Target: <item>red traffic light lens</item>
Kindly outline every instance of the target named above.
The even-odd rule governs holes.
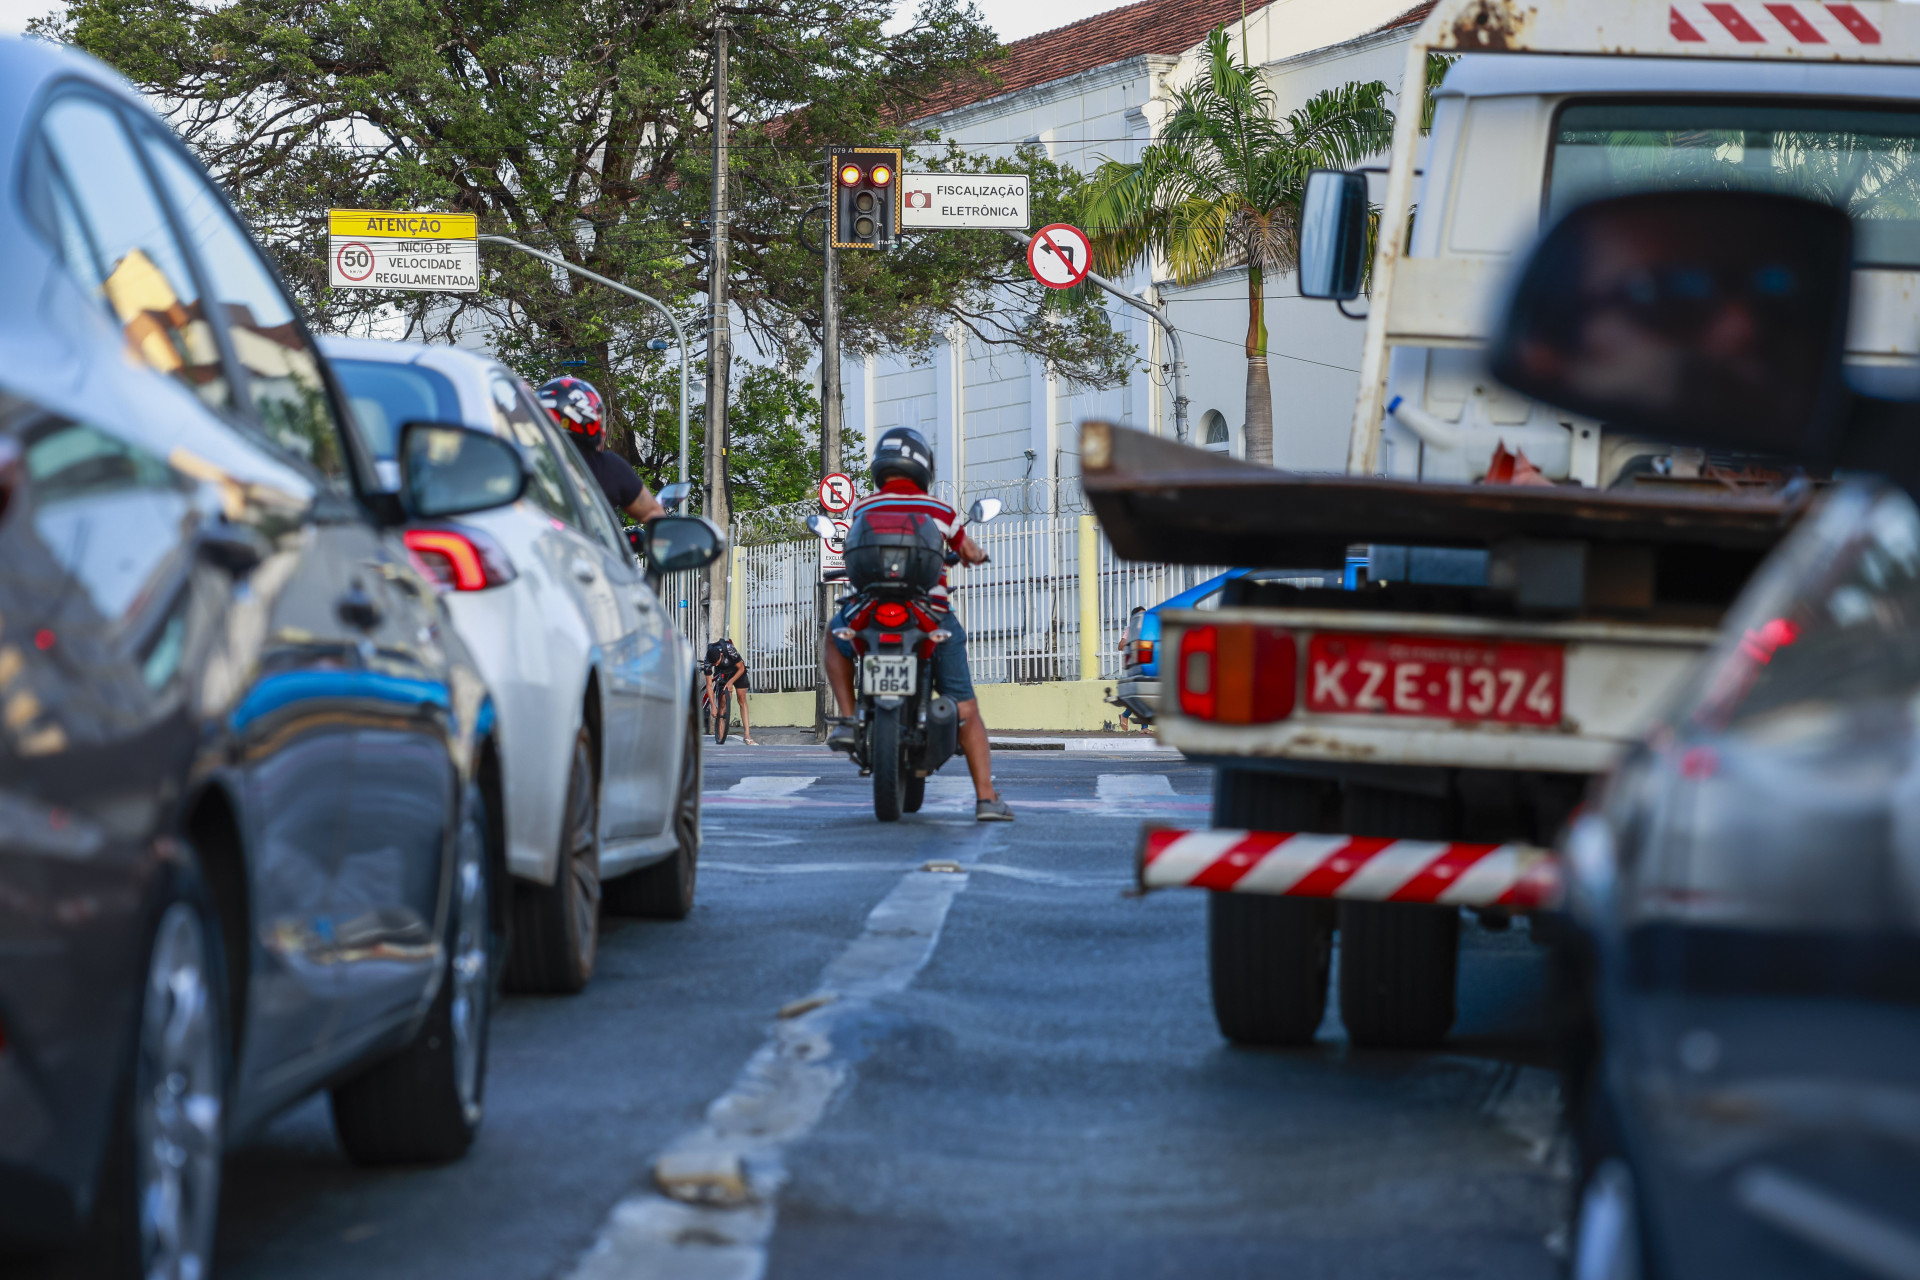
[[[876,166],[871,170],[870,179],[873,185],[883,187],[889,184],[893,176],[892,170],[885,163]]]
[[[856,164],[846,164],[839,170],[839,178],[842,184],[848,186],[855,186],[861,182],[863,175],[861,169]]]

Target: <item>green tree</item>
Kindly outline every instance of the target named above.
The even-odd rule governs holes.
[[[729,498],[735,510],[750,510],[801,501],[814,496],[819,478],[819,398],[815,386],[771,365],[748,368],[730,399]]]
[[[490,0],[74,0],[62,16],[37,22],[37,33],[73,43],[115,65],[151,98],[232,194],[320,328],[337,332],[389,325],[432,340],[483,327],[498,351],[537,382],[564,353],[586,352],[608,398],[616,446],[648,466],[658,404],[644,400],[664,366],[644,345],[664,333],[656,317],[622,297],[505,250],[484,249],[478,295],[403,295],[327,288],[324,249],[328,207],[433,208],[477,213],[482,229],[529,242],[663,299],[681,315],[700,358],[708,263],[712,141],[710,31],[722,15],[732,26],[732,300],[756,347],[794,366],[817,339],[821,256],[799,238],[798,216],[825,197],[824,144],[854,138],[914,146],[949,168],[997,168],[899,124],[933,94],[969,77],[990,76],[998,42],[966,0],[924,0],[905,29],[890,31],[894,0],[533,0],[509,5]],[[843,342],[849,355],[882,348],[922,353],[952,322],[972,325],[983,340],[1036,353],[1089,386],[1124,380],[1129,355],[1095,313],[1042,299],[1004,238],[943,234],[912,238],[893,253],[844,254]],[[1031,153],[1016,162],[1034,173],[1038,212],[1064,211],[1075,197],[1077,177]],[[991,305],[999,286],[1015,291],[1013,305]]]
[[[1209,33],[1207,69],[1177,95],[1160,141],[1146,148],[1137,162],[1104,161],[1090,181],[1084,215],[1102,271],[1124,271],[1151,255],[1162,261],[1174,280],[1187,285],[1241,264],[1249,271],[1245,440],[1248,459],[1271,464],[1273,416],[1264,313],[1264,278],[1270,269],[1290,270],[1297,258],[1300,205],[1308,174],[1315,168],[1345,169],[1389,147],[1394,123],[1383,82],[1351,83],[1321,92],[1297,110],[1281,117],[1262,73],[1234,56],[1224,27]]]

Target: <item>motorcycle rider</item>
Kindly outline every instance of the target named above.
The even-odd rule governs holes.
[[[883,433],[875,444],[871,473],[879,488],[856,503],[846,516],[850,523],[874,507],[903,509],[927,516],[937,524],[949,546],[967,564],[979,564],[987,558],[984,550],[967,538],[958,511],[928,493],[934,478],[933,451],[923,436],[911,427],[894,427]],[[950,638],[936,646],[932,662],[933,687],[956,704],[960,722],[957,741],[965,757],[976,792],[976,821],[1013,821],[1014,814],[993,787],[988,733],[980,714],[968,668],[965,633],[951,611],[945,570],[929,602]],[[835,638],[824,650],[826,673],[840,713],[829,730],[829,746],[851,751],[858,733],[854,718],[854,672],[852,643]],[[848,625],[843,605],[828,623],[828,635]]]
[[[717,711],[719,704],[715,681],[721,689],[732,689],[740,711],[743,740],[746,745],[758,745],[752,737],[748,711],[747,689],[745,685],[747,662],[744,656],[734,645],[729,637],[723,636],[710,644],[703,660],[707,673],[707,703]]]
[[[584,379],[562,375],[542,384],[535,393],[539,402],[565,431],[615,510],[643,523],[667,513],[630,465],[606,449],[603,400],[595,388]]]

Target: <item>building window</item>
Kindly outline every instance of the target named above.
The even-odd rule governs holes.
[[[1205,448],[1211,451],[1231,453],[1231,439],[1228,424],[1223,414],[1217,410],[1208,410],[1203,417],[1201,423],[1201,437]]]

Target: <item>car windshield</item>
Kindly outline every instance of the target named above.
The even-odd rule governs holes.
[[[398,427],[410,421],[460,422],[457,394],[446,377],[417,365],[336,358],[331,364],[349,399],[365,445],[380,462],[394,460]]]
[[[1920,157],[1916,157],[1920,112],[1813,105],[1695,102],[1678,103],[1636,102],[1573,103],[1561,110],[1555,128],[1547,201],[1549,222],[1576,205],[1607,196],[1640,191],[1685,188],[1771,191],[1829,203],[1847,211],[1855,221],[1857,264],[1893,268],[1920,268]]]

